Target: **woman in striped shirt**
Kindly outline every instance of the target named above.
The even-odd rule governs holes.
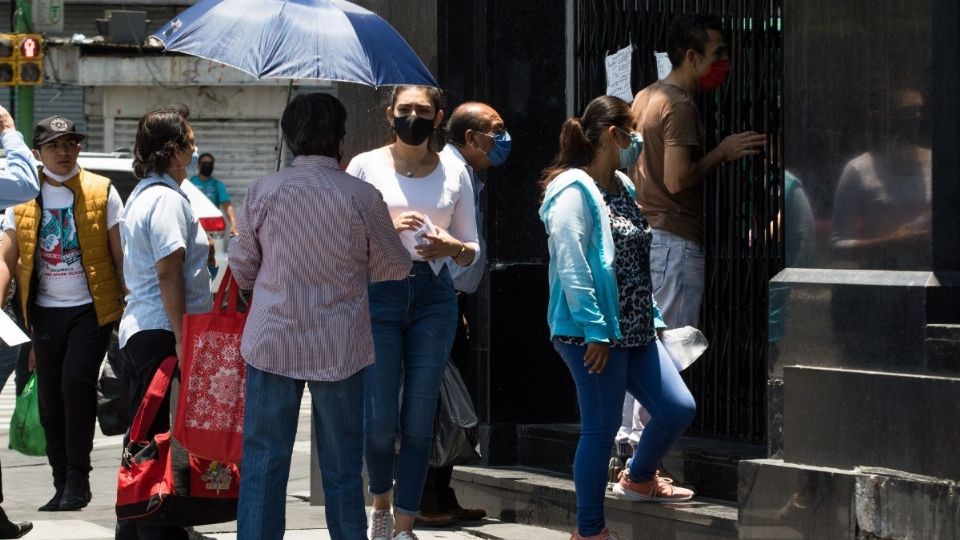
[[[461,162],[440,157],[435,140],[444,140],[436,133],[443,119],[439,90],[430,87],[402,86],[395,88],[386,115],[397,136],[391,144],[354,157],[346,171],[370,183],[381,191],[398,233],[414,260],[413,270],[405,279],[371,284],[369,288],[371,317],[377,363],[366,374],[365,402],[366,460],[370,489],[375,498],[369,533],[371,540],[416,540],[412,528],[419,506],[431,449],[436,402],[456,330],[457,309],[456,296],[445,261],[452,259],[457,265],[468,266],[479,252],[472,183],[468,172]],[[399,424],[401,441],[399,455],[395,456],[396,432]],[[396,486],[395,517],[391,514],[391,490]]]

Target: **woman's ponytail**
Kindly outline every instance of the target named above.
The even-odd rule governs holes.
[[[596,156],[602,134],[609,126],[618,126],[630,123],[631,115],[629,105],[620,98],[609,96],[601,96],[590,102],[585,109],[582,117],[572,117],[567,119],[562,126],[559,139],[559,149],[552,164],[544,170],[540,183],[544,191],[555,177],[567,169],[584,167],[592,163]]]

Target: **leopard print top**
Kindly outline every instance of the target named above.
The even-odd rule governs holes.
[[[653,316],[652,283],[650,269],[650,249],[652,238],[652,231],[640,207],[624,188],[614,195],[598,186],[607,206],[615,249],[615,271],[619,292],[619,310],[622,339],[611,342],[612,347],[636,347],[645,346],[656,339]],[[561,343],[584,346],[584,338],[571,336],[556,336],[556,340]]]

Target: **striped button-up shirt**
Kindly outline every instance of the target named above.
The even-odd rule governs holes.
[[[256,181],[248,190],[238,221],[239,235],[230,242],[229,264],[241,288],[254,290],[240,349],[246,362],[260,370],[301,380],[330,381],[343,380],[375,362],[366,285],[372,281],[400,280],[408,275],[413,263],[400,241],[378,189],[340,170],[335,159],[321,156],[297,156],[290,167]]]

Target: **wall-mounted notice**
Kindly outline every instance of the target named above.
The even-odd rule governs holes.
[[[655,52],[654,54],[656,62],[658,76],[658,80],[662,80],[668,76],[672,69],[672,65],[666,52]]]
[[[633,46],[632,44],[605,58],[607,84],[606,95],[616,96],[628,102],[632,102],[633,98],[631,83],[632,57]]]

